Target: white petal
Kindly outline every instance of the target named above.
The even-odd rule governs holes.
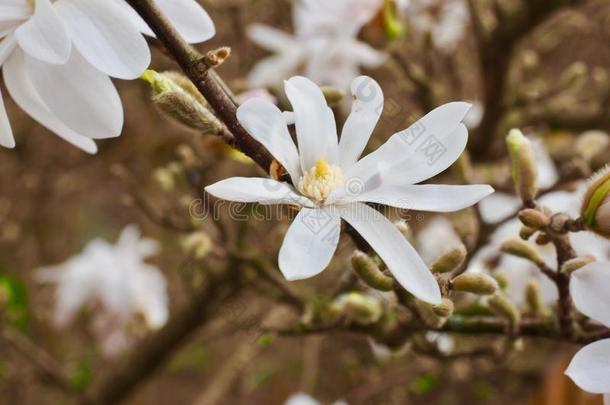
[[[1,41],[0,42],[0,66],[3,64],[13,51],[15,48],[16,43],[15,39],[13,35],[9,35]]]
[[[335,119],[332,111],[328,106],[321,90],[313,81],[301,76],[295,76],[285,82],[285,92],[293,108],[295,116],[295,123],[302,170],[306,171],[315,165],[318,160],[323,159],[330,163],[338,163],[338,145]]]
[[[268,50],[276,52],[283,52],[288,51],[296,45],[295,37],[285,32],[272,27],[260,24],[252,24],[247,29],[247,35],[256,44]]]
[[[97,147],[94,141],[79,134],[69,128],[50,112],[36,93],[30,80],[27,75],[23,59],[23,52],[19,50],[14,52],[3,67],[3,74],[5,83],[9,93],[17,105],[38,122],[68,142],[87,152],[92,154],[97,152]]]
[[[608,287],[610,284],[610,263],[606,262],[594,262],[583,267],[572,274],[570,285],[570,290],[572,298],[577,309],[587,316],[610,327],[610,296],[608,292]]]
[[[608,393],[610,386],[610,339],[604,339],[590,344],[582,348],[573,358],[565,373],[568,376],[582,389],[589,392],[601,394]]]
[[[290,175],[294,184],[297,184],[301,175],[298,151],[289,133],[284,115],[276,106],[265,100],[258,98],[248,100],[237,109],[237,118],[246,130],[272,154],[274,158],[284,166]]]
[[[255,202],[266,205],[273,204],[294,204],[302,206],[313,206],[310,200],[296,193],[289,185],[267,178],[256,178],[235,177],[223,180],[206,187],[205,191],[218,198],[226,200],[247,203]]]
[[[304,393],[298,393],[291,395],[284,403],[284,405],[320,405],[320,403],[312,398],[312,397]]]
[[[443,105],[432,111],[407,129],[395,134],[379,148],[359,161],[348,173],[347,178],[357,178],[365,182],[377,172],[377,167],[382,165],[393,175],[389,182],[396,184],[414,184],[435,176],[450,166],[462,153],[466,145],[468,136],[467,129],[461,122],[471,105],[464,102],[452,102]]]
[[[514,214],[521,206],[521,200],[514,196],[506,193],[496,192],[480,201],[479,210],[483,221],[487,223],[496,223]]]
[[[386,186],[382,184],[379,188],[367,191],[360,195],[355,197],[354,201],[359,201],[372,202],[404,209],[409,209],[433,212],[453,212],[474,205],[494,191],[492,187],[488,185],[442,185],[432,184],[418,185]]]
[[[610,405],[610,394],[604,394],[603,397],[603,404],[606,405]]]
[[[336,207],[340,214],[372,247],[385,263],[396,279],[404,288],[421,300],[434,304],[441,303],[441,294],[438,284],[416,251],[392,223],[380,213],[367,205],[360,203],[355,203],[350,205]]]
[[[378,83],[370,77],[364,76],[360,76],[353,80],[351,84],[351,93],[353,98],[351,114],[348,117],[344,125],[339,143],[339,159],[341,167],[346,169],[354,164],[363,152],[370,137],[380,117],[383,110],[384,98],[382,90]]]
[[[140,32],[151,37],[155,37],[154,33],[146,23],[132,7],[123,0],[113,0],[122,10],[125,16],[126,16],[131,20],[131,24],[135,25]]]
[[[9,148],[14,148],[15,142],[9,120],[7,115],[2,96],[2,94],[0,91],[0,145]]]
[[[386,54],[375,49],[369,45],[363,42],[355,40],[352,40],[347,47],[350,57],[358,64],[370,69],[376,68],[383,64],[387,58]]]
[[[279,267],[284,276],[290,281],[310,278],[322,272],[329,264],[337,247],[341,226],[340,218],[331,208],[302,208],[290,226],[279,252]]]
[[[161,10],[175,26],[178,31],[185,40],[190,43],[197,43],[209,40],[215,35],[215,27],[213,21],[204,9],[194,0],[155,0]]]
[[[67,63],[63,65],[50,65],[29,57],[25,58],[27,70],[37,93],[53,114],[75,131],[85,136],[96,139],[115,137],[120,135],[123,124],[123,111],[120,98],[110,78],[92,66],[74,49]]]
[[[23,50],[33,57],[48,63],[61,64],[66,62],[70,56],[71,46],[71,42],[63,23],[57,14],[50,0],[35,0],[35,10],[33,16],[30,18],[15,31],[15,36],[18,43]]]
[[[252,87],[261,87],[275,85],[281,82],[295,73],[299,64],[301,64],[303,58],[300,49],[296,48],[292,52],[271,56],[261,60],[249,71],[247,78],[248,84]]]
[[[554,163],[541,139],[534,139],[532,143],[533,152],[536,159],[537,175],[537,182],[539,187],[543,189],[553,186],[559,180],[559,175]]]
[[[147,43],[134,23],[115,2],[104,0],[61,0],[56,5],[57,12],[64,22],[75,46],[86,60],[98,69],[111,76],[122,79],[133,79],[138,78],[150,63],[150,53]]]

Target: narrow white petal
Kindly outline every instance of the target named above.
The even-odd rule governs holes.
[[[371,69],[376,68],[383,64],[387,58],[386,54],[377,50],[366,43],[355,40],[351,40],[348,46],[348,50],[351,58],[358,64]]]
[[[248,37],[256,44],[268,50],[276,52],[283,52],[288,51],[292,48],[297,45],[295,38],[291,35],[285,32],[272,27],[260,24],[253,24],[248,27],[247,32]]]
[[[296,217],[291,225],[285,237],[279,253],[279,267],[284,276],[290,281],[310,278],[322,272],[329,264],[337,247],[341,226],[340,217],[330,208],[303,208]]]
[[[258,98],[248,100],[237,109],[237,118],[244,128],[273,155],[274,158],[284,166],[290,175],[294,184],[297,184],[301,175],[298,151],[289,133],[285,117],[277,107],[268,101]]]
[[[14,50],[16,45],[16,41],[13,35],[9,35],[1,41],[0,42],[0,66],[3,64],[13,51]]]
[[[175,26],[178,31],[185,40],[190,43],[197,43],[206,41],[213,37],[216,33],[214,24],[212,20],[205,10],[194,0],[155,0],[161,10]]]
[[[125,16],[127,16],[131,20],[131,24],[137,27],[140,32],[148,36],[155,37],[154,33],[152,31],[145,22],[133,8],[123,0],[113,0],[122,10]]]
[[[452,102],[443,105],[432,111],[407,129],[395,134],[379,148],[359,161],[349,172],[347,177],[360,179],[364,182],[376,173],[380,165],[386,167],[389,172],[393,173],[391,182],[397,184],[414,184],[435,176],[450,166],[462,153],[466,145],[468,136],[467,129],[461,122],[470,108],[470,104],[463,102]]]
[[[6,110],[4,104],[2,93],[0,91],[0,145],[9,148],[14,148],[15,142],[10,124]]]
[[[47,63],[61,64],[67,61],[70,55],[71,47],[71,42],[63,23],[57,14],[50,0],[36,0],[34,14],[23,24],[15,31],[15,37],[20,47],[31,56]]]
[[[384,99],[383,93],[381,88],[377,82],[371,78],[366,76],[360,76],[353,80],[351,84],[351,92],[353,100],[351,113],[347,119],[343,127],[339,144],[339,159],[341,167],[345,170],[353,165],[358,159],[364,150],[369,139],[383,111]]]
[[[577,309],[587,316],[610,327],[610,295],[607,288],[610,284],[610,262],[594,262],[583,267],[572,274],[570,285],[570,290],[572,298]]]
[[[474,205],[494,191],[492,187],[488,185],[440,185],[434,184],[416,185],[386,186],[382,184],[379,188],[364,192],[363,194],[356,197],[354,201],[359,201],[372,202],[404,209],[408,209],[433,212],[453,212]]]
[[[218,198],[226,200],[247,203],[256,202],[262,204],[293,204],[301,206],[313,206],[310,200],[296,193],[293,188],[285,183],[266,178],[256,178],[235,177],[223,180],[206,187],[205,191]]]
[[[302,170],[306,171],[315,165],[318,160],[323,159],[330,163],[338,163],[338,143],[335,119],[332,111],[328,106],[321,90],[313,81],[301,76],[295,76],[285,82],[285,92],[294,110],[296,130]]]
[[[138,28],[117,3],[105,0],[62,0],[56,4],[57,12],[66,26],[75,46],[86,60],[98,69],[111,76],[122,79],[133,79],[138,78],[150,63],[150,52],[147,44]]]
[[[63,65],[52,65],[44,63],[30,57],[26,57],[26,68],[36,91],[50,111],[73,130],[85,136],[95,139],[115,137],[120,135],[123,124],[123,111],[120,98],[110,78],[92,66],[74,49],[67,63]]]
[[[589,392],[601,394],[607,393],[610,388],[610,339],[604,339],[590,344],[582,348],[573,358],[565,373],[568,376],[582,389]]]
[[[356,203],[349,205],[336,207],[340,214],[371,246],[386,264],[398,282],[408,291],[421,300],[434,304],[440,303],[441,299],[440,289],[437,282],[416,251],[392,223],[380,213],[367,205],[360,203]]]
[[[250,87],[263,87],[277,84],[282,82],[285,78],[289,77],[295,73],[298,66],[303,62],[303,56],[300,49],[296,48],[291,52],[289,52],[267,57],[259,61],[248,73],[247,80]]]
[[[9,93],[18,106],[34,119],[51,131],[55,133],[63,139],[86,152],[93,154],[97,152],[97,147],[94,141],[79,134],[69,128],[50,112],[36,93],[25,69],[24,58],[23,52],[19,50],[14,52],[3,67],[3,75],[6,86]]]

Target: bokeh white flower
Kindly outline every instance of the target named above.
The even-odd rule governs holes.
[[[582,313],[592,319],[610,328],[610,292],[607,288],[610,284],[610,262],[593,262],[572,273],[570,285],[570,292],[576,308]],[[589,344],[576,353],[565,372],[580,388],[591,393],[604,394],[604,405],[610,405],[610,339],[603,339]]]
[[[61,328],[72,321],[79,310],[88,305],[98,306],[100,314],[104,319],[116,319],[123,325],[141,315],[149,329],[157,329],[163,326],[168,318],[168,300],[165,278],[160,270],[154,266],[148,264],[143,260],[159,252],[158,244],[155,240],[141,238],[138,228],[132,224],[123,230],[116,244],[111,244],[101,239],[95,239],[89,242],[81,253],[58,265],[42,269],[38,273],[39,281],[56,284],[56,294],[55,321]]]
[[[351,113],[345,123],[338,141],[335,119],[319,87],[308,78],[297,76],[285,81],[285,92],[293,108],[298,149],[292,140],[283,114],[277,107],[265,100],[251,99],[237,110],[238,119],[251,135],[264,146],[286,170],[293,184],[265,178],[230,178],[206,187],[206,191],[220,199],[267,204],[291,204],[301,208],[286,235],[279,253],[279,268],[288,280],[311,278],[324,270],[331,260],[338,245],[342,218],[364,238],[383,260],[399,283],[418,298],[431,303],[439,303],[441,298],[438,284],[418,254],[390,220],[365,203],[369,202],[406,209],[444,212],[455,211],[472,205],[494,191],[489,185],[458,185],[417,184],[444,171],[461,155],[467,142],[468,132],[462,121],[471,106],[466,102],[453,102],[440,106],[408,128],[395,134],[378,149],[359,160],[382,112],[384,100],[382,90],[373,79],[362,75],[352,81],[351,92],[354,100]]]
[[[319,402],[307,394],[303,393],[295,393],[288,398],[284,403],[284,405],[320,405],[320,402]],[[349,405],[344,401],[340,400],[332,403],[331,405]]]
[[[123,110],[120,98],[110,77],[128,80],[138,78],[150,64],[150,52],[143,34],[152,35],[151,31],[130,6],[123,0],[3,0],[0,4],[0,64],[8,92],[17,105],[38,122],[62,138],[89,153],[96,153],[97,147],[93,140],[119,136],[123,126]],[[154,0],[188,42],[200,42],[211,38],[215,32],[214,25],[207,13],[193,0]],[[11,148],[16,145],[1,94],[0,96],[0,145]]]
[[[260,61],[249,73],[248,82],[253,87],[280,85],[282,81],[297,73],[301,73],[322,85],[331,85],[343,89],[347,89],[352,78],[358,76],[360,67],[373,68],[380,66],[385,61],[385,55],[365,43],[358,40],[357,36],[362,27],[378,13],[383,0],[302,0],[294,3],[293,14],[294,36],[267,25],[255,24],[249,27],[248,34],[251,40],[275,54]]]

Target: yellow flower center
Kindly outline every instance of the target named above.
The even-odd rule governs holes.
[[[323,159],[319,159],[316,163],[310,170],[306,171],[299,181],[298,188],[302,194],[319,202],[323,202],[329,196],[331,192],[339,187],[343,184],[343,174],[341,169],[335,165],[331,165]]]

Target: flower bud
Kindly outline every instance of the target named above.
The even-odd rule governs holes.
[[[479,295],[487,295],[494,294],[499,288],[497,281],[492,277],[483,273],[464,273],[451,280],[450,287],[455,291],[467,292]]]
[[[223,129],[223,125],[207,107],[207,104],[194,86],[190,81],[187,82],[178,75],[174,73],[159,73],[152,70],[148,70],[140,77],[151,84],[153,91],[153,95],[152,99],[155,105],[166,114],[186,126],[208,134],[219,134]]]
[[[411,241],[413,238],[413,234],[410,227],[408,225],[404,220],[399,220],[394,223],[394,224],[399,231],[407,240]]]
[[[488,298],[487,305],[496,313],[501,316],[507,319],[511,325],[515,325],[520,322],[521,318],[521,314],[515,304],[502,292],[499,292]]]
[[[610,167],[607,166],[592,177],[584,197],[581,209],[581,216],[585,223],[588,229],[606,238],[610,238]]]
[[[535,199],[537,192],[537,169],[532,145],[529,139],[526,138],[520,130],[516,129],[510,130],[506,140],[512,164],[512,175],[516,190],[521,199],[527,204],[531,203]]]
[[[380,320],[383,314],[383,309],[381,304],[376,298],[355,292],[351,292],[338,296],[331,304],[330,309],[332,314],[337,317],[344,317],[349,320],[362,324],[369,324],[374,323]]]
[[[547,316],[549,313],[548,308],[544,304],[541,292],[540,286],[536,280],[529,280],[526,286],[525,293],[525,298],[530,312],[535,315],[540,316]]]
[[[460,267],[464,263],[467,253],[466,248],[462,243],[454,248],[447,252],[437,259],[431,264],[430,269],[433,273],[445,273],[450,272]]]
[[[188,234],[188,235],[183,238],[180,243],[183,250],[187,253],[198,259],[205,257],[211,250],[213,246],[212,240],[206,233],[199,231]]]
[[[544,213],[540,211],[535,209],[531,209],[527,208],[522,210],[518,213],[518,217],[521,222],[525,225],[531,228],[538,229],[545,227],[549,224],[549,217]]]
[[[446,318],[450,317],[453,313],[454,309],[454,303],[448,298],[443,298],[440,304],[436,305],[433,306],[432,309],[436,315],[440,316],[441,317]]]
[[[393,289],[394,281],[392,278],[383,274],[379,267],[371,257],[362,251],[356,250],[353,254],[351,260],[353,269],[359,276],[364,283],[373,288],[382,291],[390,291]]]
[[[537,232],[537,230],[533,228],[531,228],[527,226],[522,226],[519,233],[520,238],[524,240],[528,240],[531,236]]]
[[[507,274],[503,271],[494,271],[493,276],[496,281],[497,282],[500,289],[503,290],[507,289],[509,285],[509,279]]]
[[[586,255],[588,256],[583,256],[577,257],[567,261],[561,266],[560,271],[565,274],[570,274],[575,271],[588,264],[597,260],[592,256]]]
[[[475,246],[479,236],[480,222],[476,211],[472,206],[471,207],[451,213],[450,218],[456,233],[468,249],[472,248]]]
[[[545,263],[543,258],[539,252],[535,247],[528,243],[520,239],[513,238],[505,241],[501,246],[500,250],[505,253],[526,259],[538,265],[544,265]]]
[[[579,135],[576,141],[576,152],[588,162],[591,162],[599,153],[607,148],[610,143],[610,139],[607,133],[597,130],[588,130]]]
[[[444,301],[440,304],[435,306],[420,300],[415,300],[415,307],[420,317],[426,325],[432,328],[437,329],[441,328],[444,325],[448,318],[448,316],[439,315],[439,307],[442,307],[446,301]],[[448,313],[448,307],[444,311],[440,310],[441,313]]]

